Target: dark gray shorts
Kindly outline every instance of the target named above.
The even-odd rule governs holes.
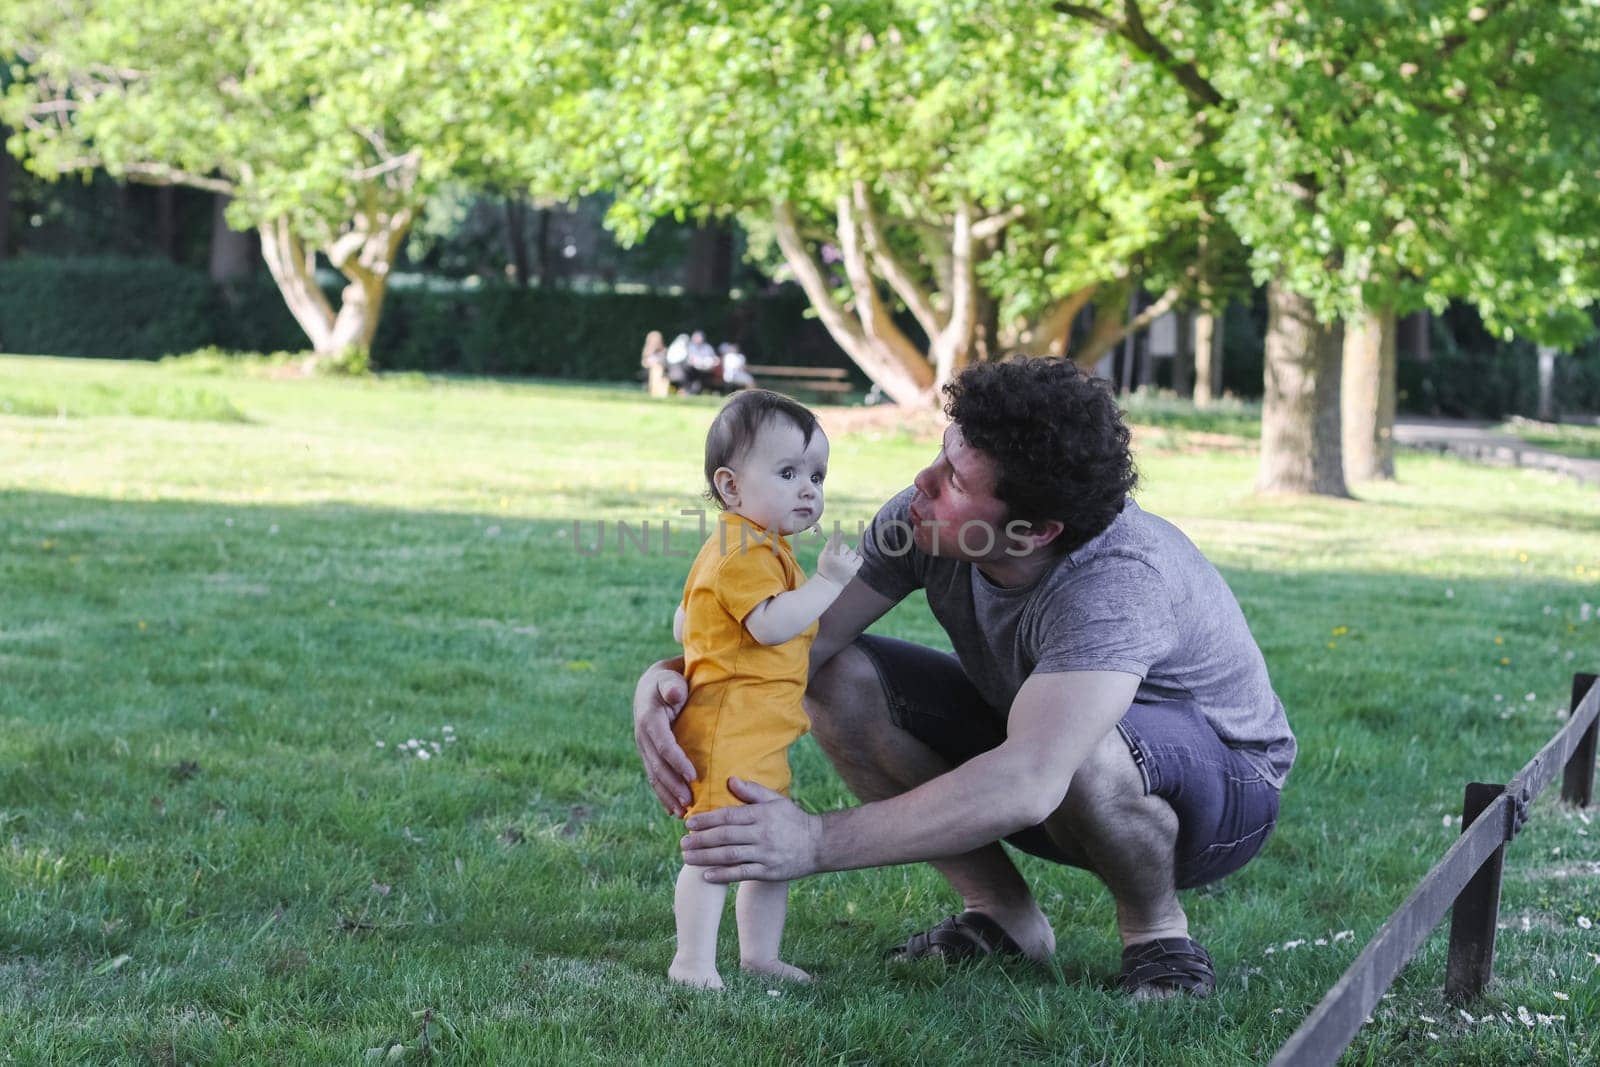
[[[1239,753],[1223,744],[1202,713],[1184,704],[1135,704],[1117,726],[1143,776],[1146,794],[1159,796],[1170,804],[1178,816],[1177,884],[1180,889],[1207,884],[1234,872],[1255,856],[1276,824],[1280,793]],[[888,701],[892,721],[933,749],[954,766],[1003,743],[1007,711],[989,706],[952,655],[897,639],[868,635],[854,642],[874,664]],[[1092,870],[1086,858],[1063,851],[1039,825],[1009,835],[1007,842],[1031,854],[1057,862]]]

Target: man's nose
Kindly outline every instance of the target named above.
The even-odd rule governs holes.
[[[926,497],[933,497],[934,480],[931,473],[931,467],[920,470],[913,481],[914,487]]]

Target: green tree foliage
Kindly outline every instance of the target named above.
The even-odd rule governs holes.
[[[0,14],[0,53],[17,54],[16,79],[0,103],[0,118],[18,131],[11,144],[37,173],[52,175],[102,168],[121,179],[184,184],[230,195],[229,223],[259,230],[266,261],[291,310],[319,354],[368,345],[375,329],[394,257],[430,193],[462,174],[485,183],[512,173],[520,185],[536,184],[549,175],[536,161],[545,143],[534,131],[511,129],[504,117],[525,114],[560,95],[548,45],[561,31],[559,7],[463,0],[400,4],[373,0],[263,0],[246,5],[187,0],[12,0]],[[336,310],[315,281],[318,252],[348,281]]]
[[[1600,148],[1588,134],[1596,119],[1600,14],[1590,5],[1444,0],[1342,0],[1317,6],[1275,3],[1147,5],[1126,1],[1056,5],[1057,11],[1122,42],[1129,56],[1166,73],[1169,92],[1186,100],[1198,121],[1215,131],[1216,159],[1225,172],[1215,208],[1247,245],[1255,278],[1271,287],[1261,485],[1269,489],[1344,494],[1338,418],[1342,318],[1469,299],[1496,329],[1569,342],[1584,335],[1594,294]]]
[[[1092,362],[1129,327],[1120,316],[1135,280],[1162,294],[1146,322],[1193,288],[1193,255],[1206,202],[1197,192],[1204,143],[1185,104],[1164,91],[1161,73],[1128,61],[1115,45],[1036,4],[881,0],[823,5],[775,0],[765,3],[585,4],[584,20],[610,67],[605,86],[587,101],[598,136],[586,147],[584,167],[618,196],[612,219],[625,233],[637,234],[662,214],[732,214],[778,252],[839,344],[899,402],[917,403],[981,350],[1015,346],[1062,351],[1073,314],[1092,299],[1109,310],[1089,348],[1072,355]],[[892,315],[905,307],[918,329],[902,330]]]

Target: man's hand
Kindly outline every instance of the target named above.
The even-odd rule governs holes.
[[[695,768],[672,734],[671,724],[682,709],[688,697],[688,684],[681,673],[665,665],[671,661],[663,661],[648,669],[637,684],[633,705],[633,716],[635,741],[650,785],[666,811],[678,817],[683,816],[692,797],[688,783],[696,778]]]
[[[818,575],[833,582],[841,587],[847,586],[862,564],[862,560],[858,553],[843,541],[840,533],[836,530],[830,537],[819,556],[817,570]]]
[[[732,777],[728,781],[730,792],[747,803],[697,814],[685,823],[691,832],[680,840],[684,859],[687,865],[705,867],[704,877],[707,882],[726,883],[745,880],[788,881],[815,873],[819,870],[820,818],[806,814],[776,791]]]

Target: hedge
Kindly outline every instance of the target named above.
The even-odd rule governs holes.
[[[737,300],[713,296],[601,293],[494,286],[454,289],[396,285],[389,291],[372,351],[372,365],[384,369],[627,381],[636,376],[643,338],[652,328],[670,337],[701,328],[713,342],[736,341],[754,362],[846,367],[863,390],[868,383],[812,316],[802,294],[790,287]],[[26,258],[0,263],[0,351],[92,357],[152,359],[212,345],[240,351],[297,350],[306,341],[270,280],[260,275],[224,291],[201,271],[160,260],[103,258]],[[1433,319],[1432,359],[1424,364],[1403,357],[1398,371],[1401,410],[1487,419],[1535,412],[1537,400],[1537,356],[1531,344],[1496,340],[1482,330],[1470,308],[1460,307]],[[1224,387],[1242,396],[1260,395],[1265,306],[1259,301],[1232,304],[1225,319]],[[1557,394],[1568,412],[1600,410],[1600,337],[1561,360]]]
[[[665,337],[702,328],[712,342],[735,341],[754,362],[850,368],[863,388],[867,383],[815,319],[807,317],[804,294],[786,289],[738,300],[714,296],[605,293],[494,287],[449,290],[395,286],[388,292],[372,350],[372,364],[378,368],[568,378],[624,380],[636,377],[645,333],[659,329]],[[258,277],[225,291],[202,272],[160,260],[88,259],[24,259],[0,263],[0,351],[88,357],[154,359],[211,345],[242,351],[296,350],[306,341],[270,280]]]
[[[21,259],[0,263],[0,351],[105,358],[154,358],[218,342],[217,292],[205,273],[164,261],[105,258]]]

